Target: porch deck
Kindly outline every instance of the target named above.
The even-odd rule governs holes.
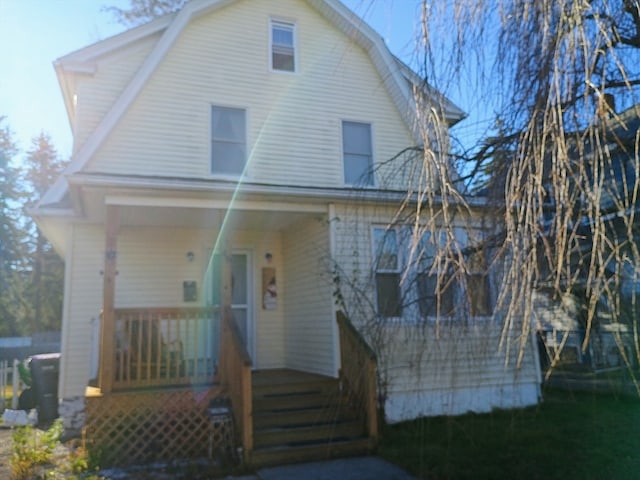
[[[151,379],[155,385],[140,381],[140,374],[129,382],[110,381],[107,389],[95,388],[87,391],[85,433],[89,446],[102,453],[104,465],[141,463],[208,456],[207,447],[212,434],[212,424],[208,409],[213,398],[224,398],[231,406],[237,447],[242,447],[242,460],[257,466],[364,453],[372,448],[377,437],[375,358],[344,316],[338,315],[342,355],[342,366],[340,378],[284,368],[267,370],[252,370],[252,364],[229,308],[222,314],[220,341],[220,368],[217,376],[209,374],[204,384],[200,375],[190,377],[192,384],[169,385],[167,381],[175,381],[175,376],[153,376],[154,369],[148,369],[142,379]],[[165,317],[136,315],[151,324],[164,321]],[[147,335],[137,344],[154,343],[158,337]],[[180,373],[181,379],[189,375]]]

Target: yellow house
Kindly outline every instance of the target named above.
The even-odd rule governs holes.
[[[401,154],[422,145],[413,92],[437,98],[444,125],[463,119],[463,111],[420,83],[420,79],[388,51],[379,35],[337,0],[191,0],[182,10],[59,58],[55,66],[75,138],[71,164],[32,213],[66,263],[59,397],[67,425],[85,429],[87,438],[109,452],[107,461],[123,463],[150,459],[204,455],[210,424],[206,411],[212,399],[227,398],[245,460],[258,464],[366,451],[376,444],[379,406],[391,422],[428,414],[446,414],[534,404],[539,398],[539,375],[535,367],[535,349],[528,349],[521,367],[506,364],[495,351],[478,347],[501,333],[490,320],[479,330],[451,327],[448,334],[423,337],[435,324],[422,328],[408,317],[428,315],[427,309],[388,310],[384,305],[398,292],[402,229],[388,229],[394,211],[413,179],[397,167]],[[373,311],[391,340],[382,346],[361,328],[367,321],[350,302],[353,294],[336,294],[336,268],[360,278],[375,299]],[[379,269],[379,248],[395,249],[396,264]]]

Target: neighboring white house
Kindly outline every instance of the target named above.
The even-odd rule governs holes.
[[[387,342],[374,339],[352,293],[344,292],[346,313],[378,350],[379,390],[388,421],[397,421],[423,415],[453,414],[534,405],[540,397],[535,345],[515,338],[509,340],[527,346],[521,366],[506,360],[498,345],[502,328],[485,307],[474,322],[415,320],[434,314],[424,302],[400,310],[389,306],[402,288],[400,270],[409,245],[404,240],[408,227],[389,227],[403,193],[414,179],[390,159],[406,149],[422,143],[416,123],[414,91],[420,80],[389,52],[380,36],[337,0],[191,0],[181,11],[78,50],[54,62],[74,136],[74,149],[70,165],[32,213],[63,259],[66,267],[59,393],[63,403],[83,397],[98,357],[92,339],[107,290],[105,262],[117,259],[114,306],[119,309],[183,309],[218,304],[219,251],[230,251],[234,282],[232,307],[255,369],[285,368],[336,377],[341,367],[332,264],[353,278],[375,302]],[[199,333],[188,340],[183,327],[160,324],[163,339],[181,338],[181,349],[195,359],[205,360],[208,375],[216,372],[218,351],[216,323],[194,327]],[[459,108],[430,92],[449,126],[464,117]],[[426,278],[417,282],[423,290],[429,286]],[[493,290],[485,297],[490,303],[497,294]],[[483,214],[481,203],[473,211]]]

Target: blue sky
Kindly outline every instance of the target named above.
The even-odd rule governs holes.
[[[64,157],[70,156],[72,144],[71,132],[52,63],[56,58],[122,31],[124,27],[116,23],[107,12],[101,11],[104,5],[123,7],[129,4],[128,0],[0,0],[0,59],[2,66],[0,77],[0,116],[6,116],[5,124],[9,124],[19,148],[23,151],[30,149],[31,139],[43,131],[49,134],[60,154]],[[409,63],[415,48],[415,34],[419,17],[419,0],[345,0],[345,4],[372,25],[385,39],[392,52]]]

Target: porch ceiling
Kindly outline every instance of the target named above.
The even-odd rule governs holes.
[[[224,222],[231,230],[257,230],[262,231],[283,229],[310,214],[274,211],[236,210],[230,212],[225,220],[228,211],[221,209],[187,208],[181,207],[158,207],[124,206],[121,210],[120,219],[121,225],[130,226],[158,226],[192,228],[217,228]]]
[[[229,200],[229,197],[206,198],[194,196],[159,195],[153,196],[109,195],[102,191],[85,191],[82,197],[83,215],[91,223],[104,223],[107,204],[120,205],[120,226],[147,226],[189,228],[217,228],[224,222],[230,229],[267,231],[281,230],[310,215],[321,215],[327,211],[326,204],[302,205],[272,201],[265,198]],[[229,204],[233,209],[228,210]]]

